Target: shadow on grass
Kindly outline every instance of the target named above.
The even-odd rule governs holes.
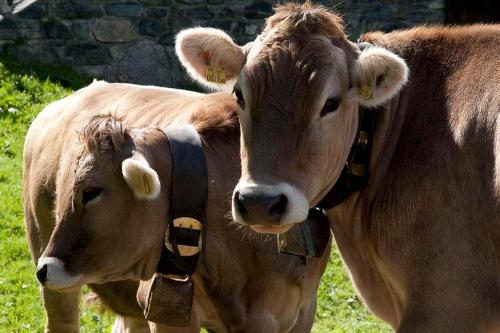
[[[33,62],[24,62],[12,59],[12,58],[4,55],[0,55],[0,61],[8,71],[14,74],[29,75],[35,75],[42,80],[48,80],[60,83],[62,86],[76,90],[85,86],[92,82],[92,78],[76,72],[76,71],[68,67],[44,64]]]

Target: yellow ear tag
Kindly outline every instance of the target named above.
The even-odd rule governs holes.
[[[205,73],[205,77],[207,81],[217,83],[225,83],[226,81],[226,75],[224,69],[223,69],[219,66],[214,67],[210,65],[207,65],[206,68]]]
[[[373,95],[373,88],[372,86],[364,85],[358,89],[358,94],[361,98],[366,99],[370,99]]]
[[[150,194],[151,193],[151,189],[147,178],[144,175],[143,177],[143,183],[146,194]]]

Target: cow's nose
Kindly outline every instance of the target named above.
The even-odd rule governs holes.
[[[47,266],[46,264],[37,269],[36,274],[36,276],[38,280],[42,285],[45,284],[47,277]]]
[[[236,192],[234,196],[235,206],[239,213],[248,224],[279,224],[282,217],[286,212],[288,201],[287,197],[283,194],[274,194],[258,193],[251,191],[246,191],[243,189],[242,191]]]

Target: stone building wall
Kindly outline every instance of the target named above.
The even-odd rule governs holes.
[[[115,81],[181,87],[191,85],[174,54],[174,36],[181,29],[194,26],[209,26],[223,29],[240,43],[245,43],[253,39],[259,31],[266,17],[272,12],[272,7],[281,1],[261,0],[224,1],[220,0],[0,0],[0,54],[22,61],[39,62],[70,67],[89,76]],[[445,0],[382,0],[378,1],[364,0],[337,0],[333,1],[313,1],[336,9],[344,17],[351,39],[355,40],[360,33],[371,30],[390,30],[425,23],[443,23],[445,19]]]

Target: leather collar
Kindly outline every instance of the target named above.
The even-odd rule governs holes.
[[[170,127],[162,130],[170,143],[172,169],[171,176],[171,189],[169,213],[164,244],[157,271],[163,274],[190,275],[194,272],[202,245],[205,240],[206,222],[205,211],[208,192],[208,177],[201,139],[193,126],[189,125]]]
[[[323,209],[330,209],[340,204],[352,194],[365,188],[368,182],[368,170],[370,159],[373,134],[375,127],[375,110],[359,106],[359,115],[358,130],[355,141],[351,149],[345,166],[339,178],[333,187],[319,203],[316,207]]]

